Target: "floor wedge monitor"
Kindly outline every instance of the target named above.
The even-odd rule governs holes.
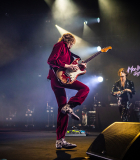
[[[99,159],[116,160],[133,160],[140,159],[140,123],[138,122],[115,122],[109,126],[100,133],[90,146],[87,151],[86,154],[90,156],[91,157],[98,157]]]

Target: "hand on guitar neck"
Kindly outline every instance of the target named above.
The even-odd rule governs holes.
[[[83,60],[82,63],[79,64],[79,67],[81,71],[85,70],[86,67],[87,69],[87,63],[83,63],[85,62]]]

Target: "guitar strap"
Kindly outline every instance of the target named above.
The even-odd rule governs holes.
[[[71,52],[72,57],[79,58],[80,58],[81,61],[81,58],[77,55]]]

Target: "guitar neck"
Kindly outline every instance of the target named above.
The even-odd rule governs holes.
[[[87,63],[88,62],[94,58],[102,52],[100,51],[96,53],[84,61],[83,62],[83,63]]]

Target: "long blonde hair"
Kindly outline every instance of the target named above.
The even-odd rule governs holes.
[[[76,40],[74,36],[70,33],[66,33],[62,35],[63,36],[59,38],[58,41],[58,42],[62,41],[66,41],[64,42],[74,44],[76,43]]]

